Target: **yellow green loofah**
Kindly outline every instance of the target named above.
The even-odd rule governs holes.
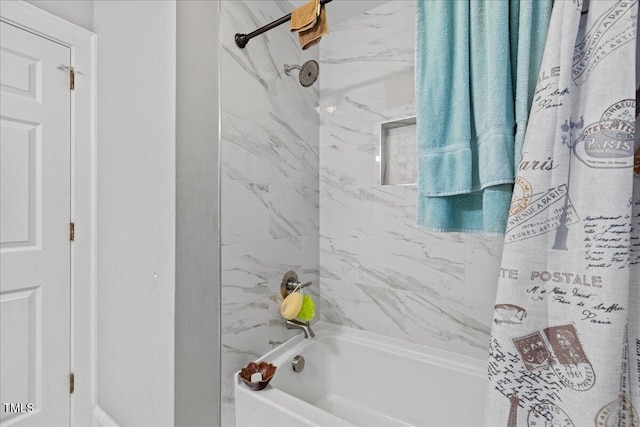
[[[315,315],[315,305],[310,295],[304,295],[301,309],[297,316],[300,319],[304,321],[309,321],[313,319]]]

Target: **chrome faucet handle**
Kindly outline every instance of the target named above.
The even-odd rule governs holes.
[[[301,289],[306,287],[312,284],[312,281],[307,282],[303,284],[303,283],[299,282],[297,274],[292,271],[286,272],[281,283],[281,287],[280,288],[282,297],[285,298],[292,292],[297,289]]]
[[[313,284],[312,280],[303,284],[300,282],[288,282],[286,285],[288,292],[292,292],[297,289],[302,289]]]

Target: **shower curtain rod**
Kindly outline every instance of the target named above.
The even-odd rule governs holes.
[[[251,39],[282,24],[291,20],[291,13],[288,14],[248,34],[244,34],[238,33],[235,34],[235,42],[239,48],[244,48]],[[324,5],[332,1],[333,0],[321,0],[319,4]]]

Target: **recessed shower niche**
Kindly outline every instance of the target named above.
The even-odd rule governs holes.
[[[412,185],[417,183],[417,171],[416,116],[387,122],[380,123],[380,155],[378,159],[380,163],[380,175],[381,185]]]

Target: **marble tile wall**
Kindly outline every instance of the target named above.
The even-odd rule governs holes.
[[[289,12],[292,6],[285,0],[222,1],[221,6],[221,141],[222,397],[222,425],[234,425],[232,373],[296,333],[285,329],[280,318],[278,287],[283,273],[291,269],[300,273],[302,280],[320,281],[320,287],[312,287],[323,320],[479,357],[486,353],[503,239],[460,233],[443,234],[423,232],[415,226],[416,186],[380,186],[379,143],[380,123],[414,115],[414,1],[395,0],[333,26],[318,48],[302,52],[290,32],[274,30],[254,39],[242,50],[235,46],[232,35],[238,32],[248,32]],[[320,60],[320,81],[309,88],[299,86],[296,75],[285,76],[283,64],[300,64],[309,59]]]
[[[414,74],[415,2],[395,0],[333,26],[330,37],[323,38],[320,49],[320,254],[321,300],[323,320],[482,358],[486,357],[503,239],[460,233],[429,233],[415,228],[416,186],[381,186],[378,163],[380,123],[415,115]]]
[[[308,88],[301,87],[295,70],[290,77],[283,72],[283,64],[299,64],[310,59],[318,60],[319,52],[317,47],[302,52],[295,37],[283,26],[251,40],[245,49],[238,49],[232,36],[238,32],[247,33],[290,12],[291,6],[288,1],[276,0],[263,1],[255,0],[242,1],[222,0],[221,5],[221,154],[221,257],[222,311],[221,315],[222,367],[222,426],[234,426],[233,373],[293,335],[296,331],[287,331],[279,314],[279,287],[283,274],[290,270],[296,271],[304,281],[313,280],[316,284],[312,290],[317,296],[319,276],[319,204],[318,181],[319,156],[318,133],[318,83]]]

